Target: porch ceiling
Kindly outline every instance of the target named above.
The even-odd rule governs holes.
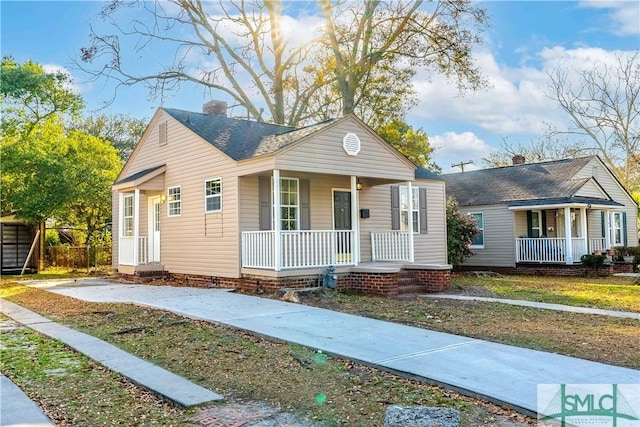
[[[161,165],[151,168],[147,169],[137,172],[114,183],[112,187],[115,190],[120,190],[124,189],[140,187],[154,178],[162,174],[166,171],[166,165]],[[147,189],[156,189],[154,185]],[[162,190],[163,188],[163,184],[159,189]]]

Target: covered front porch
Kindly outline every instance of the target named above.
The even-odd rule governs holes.
[[[289,171],[272,170],[269,177],[265,175],[241,177],[240,185],[246,193],[258,192],[259,210],[258,221],[246,220],[242,222],[241,241],[241,266],[243,271],[265,270],[290,274],[293,270],[320,269],[328,267],[357,266],[364,262],[414,262],[414,222],[405,220],[399,230],[393,230],[391,217],[392,203],[387,184],[399,184],[403,189],[398,201],[406,212],[417,210],[417,200],[405,194],[419,193],[412,182],[366,177],[300,173]],[[244,202],[241,211],[255,210],[255,199]],[[379,220],[369,220],[374,214]]]
[[[603,201],[599,203],[595,201],[591,202],[584,201],[570,203],[515,206],[508,207],[513,211],[516,237],[515,242],[515,255],[516,263],[528,263],[573,264],[580,263],[582,255],[605,251],[619,244],[620,226],[617,222],[615,202]]]

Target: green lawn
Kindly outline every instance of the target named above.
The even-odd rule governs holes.
[[[625,311],[640,312],[640,286],[635,284],[632,278],[620,277],[607,277],[599,278],[577,277],[525,276],[506,276],[491,278],[485,278],[466,275],[456,275],[452,281],[452,291],[459,291],[472,294],[480,290],[499,298],[507,298],[531,301],[551,303]]]

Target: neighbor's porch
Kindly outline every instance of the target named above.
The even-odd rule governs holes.
[[[610,206],[595,206],[589,205],[583,205],[510,207],[513,211],[516,237],[515,246],[516,263],[543,263],[570,264],[579,263],[583,255],[606,250],[614,247],[617,242],[616,237],[620,234],[616,227],[614,214]]]

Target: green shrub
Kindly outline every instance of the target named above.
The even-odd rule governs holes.
[[[592,270],[598,271],[604,264],[606,259],[606,255],[596,255],[586,254],[581,257],[581,261],[582,265],[586,267],[587,269]]]

